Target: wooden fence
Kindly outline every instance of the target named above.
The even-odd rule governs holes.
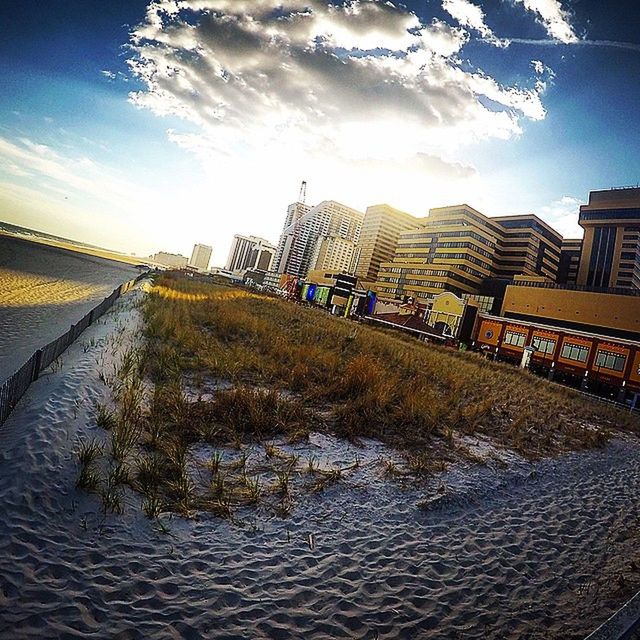
[[[130,290],[140,279],[144,278],[147,274],[140,275],[135,279],[122,284],[78,322],[70,327],[66,333],[35,352],[28,361],[0,386],[0,426],[4,423],[18,402],[32,383],[37,380],[41,372],[48,367],[81,335],[83,331],[110,309],[118,298]]]

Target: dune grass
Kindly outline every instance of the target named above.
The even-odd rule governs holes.
[[[293,441],[306,438],[311,431],[328,432],[347,439],[376,438],[404,452],[405,464],[383,463],[382,474],[395,478],[426,475],[445,469],[447,463],[462,457],[477,463],[479,458],[459,442],[461,434],[482,435],[531,459],[572,450],[604,445],[614,429],[637,430],[637,419],[613,407],[591,401],[576,393],[503,364],[417,341],[399,333],[361,325],[279,299],[241,290],[168,275],[158,278],[142,306],[145,328],[144,347],[126,352],[119,367],[109,379],[116,411],[98,405],[96,421],[108,431],[108,446],[103,450],[82,450],[79,485],[101,494],[105,513],[120,511],[127,486],[141,495],[141,508],[151,518],[168,511],[188,516],[203,509],[228,519],[239,508],[258,505],[284,517],[290,511],[296,491],[322,491],[360,467],[359,460],[341,469],[322,469],[313,458],[302,460],[275,447],[273,439],[281,436]],[[264,455],[258,459],[245,448],[253,442],[264,442]],[[193,450],[202,446],[215,448],[195,464]],[[217,448],[235,448],[237,454],[231,461]],[[103,469],[105,477],[98,481],[96,469]]]
[[[214,402],[225,416],[227,432],[240,438],[269,436],[274,430],[295,436],[304,433],[303,409],[331,408],[326,426],[342,437],[374,437],[403,448],[424,447],[437,438],[450,439],[453,431],[483,434],[530,457],[604,444],[612,427],[637,429],[637,419],[620,410],[596,402],[510,366],[487,361],[468,353],[459,353],[390,332],[331,317],[321,311],[245,291],[164,276],[156,283],[144,306],[150,374],[158,386],[177,382],[185,372],[196,372],[196,377],[229,380],[238,390]],[[302,404],[279,419],[272,406],[276,395],[254,397],[251,386],[295,394]],[[316,418],[310,428],[322,429],[321,421]],[[258,417],[263,412],[269,413],[264,423]],[[246,404],[260,404],[249,412]]]

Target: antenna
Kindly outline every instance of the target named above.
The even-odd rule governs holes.
[[[299,200],[302,204],[306,204],[306,200],[307,182],[303,180],[301,184],[300,192],[299,196]]]

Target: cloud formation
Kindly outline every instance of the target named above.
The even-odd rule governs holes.
[[[481,10],[461,0],[444,0],[461,26],[453,26],[438,20],[424,25],[415,13],[393,3],[376,0],[352,0],[342,5],[313,0],[156,0],[149,5],[145,21],[132,31],[130,68],[146,88],[129,96],[132,102],[157,114],[178,116],[200,127],[201,135],[172,133],[177,142],[229,156],[268,146],[305,149],[308,153],[337,154],[343,157],[406,157],[421,153],[438,153],[443,149],[491,138],[508,138],[520,132],[522,120],[539,120],[545,118],[540,86],[532,81],[531,89],[506,85],[461,61],[459,53],[470,37],[465,25],[490,38]]]
[[[443,0],[442,5],[443,9],[447,12],[461,25],[475,31],[485,40],[490,43],[500,47],[508,47],[508,40],[500,40],[487,25],[485,21],[485,15],[481,8],[468,0]]]
[[[580,205],[585,204],[582,199],[571,196],[564,196],[548,205],[541,207],[537,212],[541,217],[558,231],[566,238],[582,238],[584,233],[582,228],[578,224],[578,214]]]
[[[545,28],[550,37],[558,41],[565,43],[575,43],[579,40],[571,24],[569,13],[562,6],[559,0],[514,0],[515,3],[523,5],[527,10],[536,14],[538,20]]]

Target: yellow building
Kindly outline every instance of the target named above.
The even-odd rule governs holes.
[[[601,334],[628,340],[640,340],[640,292],[636,293],[632,291],[626,294],[601,293],[590,291],[583,291],[543,285],[535,286],[516,283],[507,287],[501,314],[506,318],[534,322],[543,322],[558,327],[562,327],[588,333]]]
[[[563,239],[561,235],[541,219],[532,214],[511,216],[495,217],[490,219],[500,225],[502,237],[498,241],[498,245],[494,262],[497,277],[503,277],[510,278],[516,275],[543,276],[552,281],[556,281],[561,255],[561,251]]]
[[[385,204],[369,206],[365,213],[357,249],[357,259],[355,274],[364,281],[376,282],[381,263],[391,261],[393,257],[400,235],[404,231],[416,228],[424,223],[424,219],[419,219],[409,214]]]
[[[310,263],[311,267],[310,272],[318,270],[323,271],[351,272],[355,247],[355,242],[336,236],[322,236],[318,238]]]
[[[377,286],[380,295],[400,296],[409,295],[425,299],[446,290],[461,295],[465,293],[476,293],[482,280],[493,275],[493,259],[500,233],[500,227],[488,218],[467,205],[431,210],[422,227],[401,233],[393,261],[381,264]]]
[[[518,274],[555,280],[560,257],[561,236],[534,215],[489,218],[466,204],[457,206],[432,209],[420,228],[401,233],[393,260],[381,264],[376,288],[380,295],[399,297],[407,295],[425,299],[445,290],[460,296],[478,294],[482,283],[486,278],[502,277],[511,278]]]
[[[578,284],[601,288],[640,289],[640,188],[635,187],[590,192],[589,203],[580,207],[579,223],[585,230],[578,276]]]

